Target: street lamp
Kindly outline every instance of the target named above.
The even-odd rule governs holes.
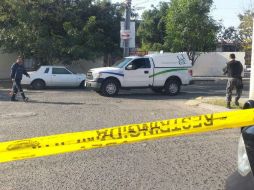
[[[125,22],[124,26],[125,24],[124,29],[127,31],[131,30],[130,29],[130,25],[131,9],[131,0],[126,0],[126,5],[125,18]],[[123,56],[125,57],[129,56],[129,39],[127,38],[128,39],[124,39],[124,49]]]

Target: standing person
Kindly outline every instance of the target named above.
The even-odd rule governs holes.
[[[226,89],[227,108],[231,109],[231,105],[230,105],[232,98],[232,92],[234,88],[236,88],[236,92],[235,103],[236,106],[239,106],[239,100],[241,96],[243,88],[242,76],[241,75],[243,71],[243,67],[240,61],[235,60],[235,54],[230,54],[230,59],[232,60],[228,62],[226,66],[223,70],[224,74],[227,74],[228,78],[228,81]]]
[[[20,91],[22,97],[24,101],[28,101],[28,99],[25,95],[22,88],[21,84],[22,76],[23,74],[30,78],[30,76],[27,72],[23,64],[23,60],[21,56],[19,56],[16,61],[17,62],[13,64],[11,68],[11,78],[13,83],[12,92],[11,101],[17,101],[16,96],[19,90],[19,93]]]

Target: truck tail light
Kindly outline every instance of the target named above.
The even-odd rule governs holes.
[[[188,72],[190,75],[191,76],[193,76],[193,72],[192,69],[189,69]]]

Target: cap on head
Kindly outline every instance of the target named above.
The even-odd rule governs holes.
[[[23,61],[23,60],[22,56],[18,56],[16,62],[17,63],[22,63]]]
[[[235,54],[231,53],[233,54],[229,54],[231,55],[229,56],[231,59],[235,59]]]

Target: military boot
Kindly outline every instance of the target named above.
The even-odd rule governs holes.
[[[27,102],[28,100],[28,99],[25,95],[23,91],[21,94],[21,95],[23,99],[24,102]]]
[[[11,97],[11,101],[18,101],[16,98],[16,94],[14,92]]]
[[[235,105],[238,106],[240,105],[238,99],[235,99]]]
[[[231,109],[231,107],[230,102],[227,102],[227,106],[225,106],[229,109]]]

